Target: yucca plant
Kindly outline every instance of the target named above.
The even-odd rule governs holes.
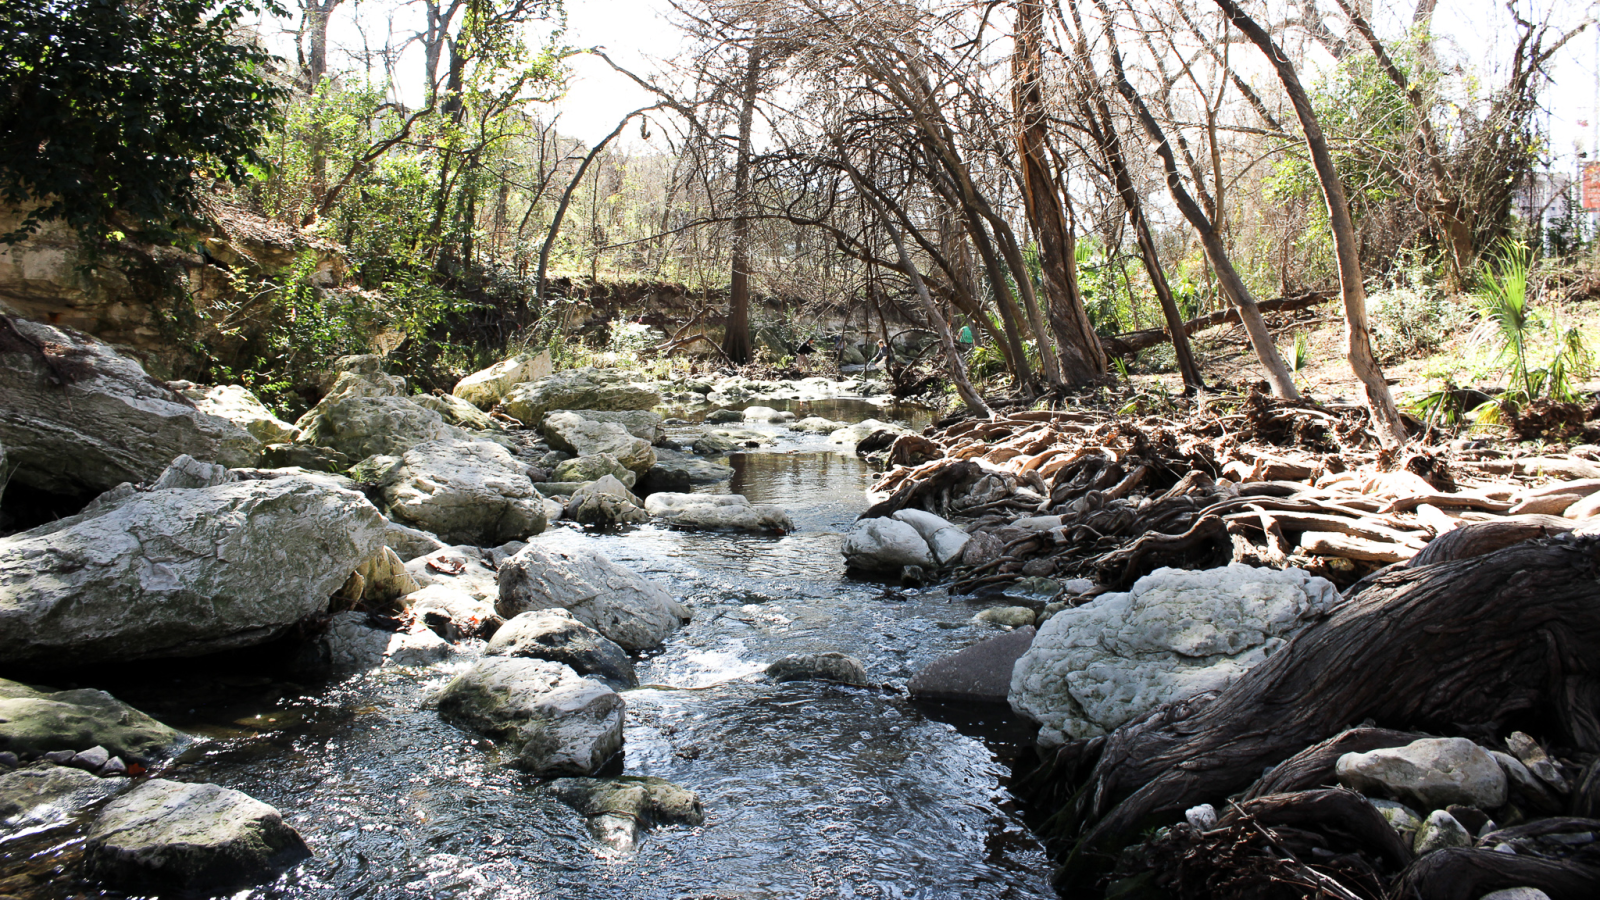
[[[1531,304],[1530,276],[1533,253],[1524,243],[1509,241],[1502,243],[1498,263],[1484,268],[1477,294],[1478,313],[1483,321],[1473,336],[1477,339],[1494,339],[1500,344],[1499,359],[1507,374],[1507,389],[1501,397],[1477,407],[1472,416],[1480,424],[1501,424],[1531,402],[1544,399],[1562,403],[1577,403],[1583,398],[1575,385],[1588,377],[1592,369],[1592,357],[1578,328],[1558,329],[1552,318]],[[1534,358],[1534,345],[1543,334],[1553,338],[1554,352],[1542,366]]]

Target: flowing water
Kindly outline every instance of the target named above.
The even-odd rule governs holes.
[[[207,736],[166,775],[236,788],[279,808],[316,851],[315,859],[240,898],[1005,898],[1050,897],[1044,856],[1007,799],[1008,762],[1031,738],[1031,732],[1003,710],[964,715],[906,700],[903,683],[924,664],[994,633],[968,621],[975,609],[937,589],[900,591],[845,576],[839,547],[874,473],[818,436],[796,436],[773,424],[777,445],[730,457],[736,477],[706,490],[736,492],[790,510],[797,530],[786,537],[683,532],[649,526],[609,535],[560,529],[537,540],[588,543],[685,597],[696,618],[638,667],[643,689],[628,692],[625,752],[608,772],[662,777],[699,792],[707,814],[703,826],[649,831],[634,854],[609,854],[539,780],[500,765],[493,745],[441,722],[423,703],[463,662],[420,671],[386,669],[323,685],[294,684],[255,669],[251,658],[122,668],[87,679],[184,730]],[[73,879],[79,835],[71,828],[0,846],[0,878],[22,870],[39,879],[32,896],[95,895]],[[812,682],[769,683],[758,673],[785,653],[836,650],[861,658],[878,689],[859,689]],[[796,411],[844,419],[908,417],[857,401],[829,401]]]

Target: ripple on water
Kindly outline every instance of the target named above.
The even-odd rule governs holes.
[[[168,774],[181,780],[215,781],[277,806],[306,837],[317,856],[275,883],[244,895],[257,898],[561,898],[1049,898],[1046,860],[1010,808],[1003,786],[1007,773],[997,753],[1011,751],[991,725],[967,726],[965,735],[892,692],[807,683],[770,684],[758,675],[768,662],[789,653],[839,649],[863,660],[873,681],[893,687],[929,660],[991,635],[966,623],[972,611],[937,589],[887,599],[880,586],[845,579],[838,547],[873,473],[856,458],[830,451],[822,439],[783,435],[774,451],[734,455],[734,481],[716,487],[789,508],[800,530],[785,537],[692,533],[648,526],[618,536],[559,531],[539,540],[590,543],[688,599],[696,620],[638,666],[641,680],[655,687],[629,692],[625,753],[615,770],[664,777],[700,792],[708,816],[704,826],[653,831],[632,856],[601,853],[582,821],[536,780],[501,766],[494,745],[445,724],[424,703],[457,665],[417,673],[387,670],[323,685],[182,670],[183,682],[140,685],[139,673],[113,673],[103,685],[185,728],[215,735]],[[0,878],[26,863],[40,869],[71,861],[81,837],[58,833],[29,845],[0,843]],[[41,886],[39,897],[67,896],[72,886],[65,876]]]

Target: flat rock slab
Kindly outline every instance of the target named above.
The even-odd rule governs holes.
[[[598,770],[622,748],[625,703],[615,692],[598,681],[580,677],[567,666],[549,661],[509,657],[484,657],[445,686],[438,699],[439,714],[452,724],[478,732],[504,744],[512,755],[510,764],[539,775],[567,774],[588,775]]]
[[[128,891],[220,893],[267,881],[279,871],[312,855],[297,832],[285,823],[279,811],[242,793],[211,784],[188,784],[152,778],[109,804],[92,825],[85,844],[85,871],[111,887]]]
[[[653,648],[690,618],[690,612],[658,585],[617,564],[598,551],[585,547],[561,547],[533,542],[501,565],[498,575],[499,589],[497,612],[508,620],[526,611],[561,608],[630,652]]]
[[[0,775],[0,838],[65,823],[81,810],[118,793],[129,785],[128,780],[117,778],[101,778],[80,769],[42,763]]]
[[[0,751],[12,751],[26,760],[59,750],[84,751],[98,746],[127,761],[147,762],[168,757],[188,740],[182,734],[103,691],[84,689],[50,692],[0,678]]]
[[[408,525],[439,536],[444,541],[490,546],[543,532],[547,524],[543,500],[534,487],[526,466],[503,447],[492,442],[444,440],[425,443],[408,450],[385,478],[381,491],[390,516]]]
[[[986,640],[931,663],[915,675],[907,685],[912,698],[932,700],[998,704],[1006,704],[1015,664],[1032,644],[1036,631],[1032,626],[1025,626],[1010,633]]]

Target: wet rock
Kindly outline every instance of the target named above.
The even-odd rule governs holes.
[[[447,546],[435,536],[424,531],[391,521],[385,528],[384,540],[387,547],[395,552],[402,562],[409,562],[414,559],[437,551]]]
[[[889,517],[857,520],[847,536],[842,548],[847,564],[850,568],[866,571],[896,571],[905,566],[912,565],[932,569],[937,568],[937,564],[927,543],[910,524]]]
[[[454,388],[453,395],[483,410],[488,410],[498,403],[515,385],[537,381],[551,375],[553,370],[548,349],[535,354],[529,353],[520,354],[501,361],[490,367],[465,377]]]
[[[1443,849],[1472,847],[1473,843],[1472,837],[1456,819],[1443,809],[1432,811],[1423,823],[1414,840],[1413,849],[1418,857]]]
[[[839,652],[820,652],[822,653],[794,654],[785,656],[767,666],[766,674],[775,681],[820,680],[858,686],[870,685],[864,665],[855,658]]]
[[[972,617],[972,621],[978,624],[997,626],[1009,628],[1019,628],[1033,625],[1036,619],[1036,613],[1031,607],[994,607],[980,611]]]
[[[438,413],[445,423],[465,429],[481,431],[494,431],[500,429],[500,424],[474,405],[460,398],[452,396],[419,395],[410,399],[418,405]]]
[[[620,424],[587,420],[572,412],[558,411],[546,415],[543,426],[544,434],[552,447],[581,457],[602,454],[609,455],[637,475],[642,475],[656,463],[656,453],[649,441],[635,436]]]
[[[618,691],[638,687],[638,680],[631,660],[622,648],[582,622],[577,621],[566,609],[547,609],[518,615],[506,622],[489,642],[484,655],[540,659],[567,665],[579,675],[595,677]]]
[[[847,445],[853,448],[866,438],[878,432],[887,432],[892,436],[912,433],[909,429],[874,419],[868,419],[831,432],[828,439],[831,443]]]
[[[533,542],[500,567],[497,612],[508,620],[524,612],[560,607],[630,652],[654,648],[691,617],[687,610],[658,585],[610,561],[601,552],[585,547],[560,548]]]
[[[1015,668],[1009,702],[1016,711],[1041,723],[1040,741],[1047,746],[1105,734],[1164,703],[1226,686],[1282,646],[1294,632],[1329,608],[1339,595],[1333,585],[1297,569],[1278,571],[1237,565],[1205,571],[1159,570],[1137,581],[1130,592],[1104,594],[1081,606],[1060,611],[1041,627],[1032,646]]]
[[[790,423],[788,427],[792,431],[814,434],[831,434],[846,426],[842,423],[833,421],[822,417],[809,416]]]
[[[601,453],[588,456],[583,456],[563,461],[557,465],[551,477],[552,482],[572,482],[583,483],[592,482],[607,476],[614,477],[629,489],[637,483],[638,475],[611,455]]]
[[[769,407],[759,406],[747,407],[742,412],[742,420],[749,422],[758,422],[763,423],[792,421],[795,417],[793,413],[780,411]]]
[[[278,418],[249,390],[239,385],[200,386],[185,382],[174,382],[169,385],[189,399],[201,412],[227,420],[243,429],[264,445],[290,443],[296,439],[298,431],[293,425]]]
[[[657,464],[645,474],[641,484],[647,492],[688,492],[694,485],[713,484],[731,479],[735,473],[731,467],[704,460],[686,453],[657,447]]]
[[[710,411],[704,418],[704,422],[711,424],[720,424],[744,421],[744,416],[742,412],[738,410],[726,409],[718,409]]]
[[[261,453],[261,443],[236,424],[198,410],[190,401],[148,376],[140,364],[92,337],[8,316],[0,322],[0,374],[0,442],[5,448],[12,482],[55,494],[94,494],[124,483],[152,483],[176,456],[185,455],[231,467],[253,466]]]
[[[635,849],[642,831],[662,825],[696,826],[704,823],[703,807],[697,793],[662,779],[650,777],[623,776],[615,779],[565,778],[553,781],[550,788],[560,800],[588,819],[591,831],[596,837],[617,850],[626,852]]]
[[[612,475],[607,475],[585,485],[573,493],[565,505],[565,517],[583,525],[601,528],[609,528],[627,524],[643,524],[649,522],[650,516],[641,505],[642,501]]]
[[[892,518],[911,526],[927,543],[935,562],[941,567],[950,565],[961,557],[969,538],[965,531],[936,515],[917,509],[903,509],[894,513]]]
[[[706,431],[693,436],[690,445],[694,453],[704,456],[722,456],[734,451],[738,445],[731,439],[721,435]]]
[[[133,496],[100,514],[76,516],[0,540],[0,657],[15,665],[45,667],[90,658],[105,661],[206,653],[265,642],[306,616],[325,610],[329,596],[382,547],[386,521],[362,495],[292,477],[270,480],[236,482],[203,489],[154,491]]]
[[[1363,753],[1348,753],[1337,759],[1335,771],[1340,783],[1357,791],[1381,793],[1403,800],[1413,800],[1426,809],[1437,809],[1455,803],[1486,809],[1497,808],[1505,802],[1507,794],[1506,776],[1490,753],[1466,738],[1420,739],[1404,747],[1379,749]]]
[[[538,427],[551,410],[648,410],[662,402],[659,393],[646,387],[629,382],[626,373],[585,367],[556,373],[531,383],[517,384],[509,390],[501,402],[506,413],[529,427]]]
[[[330,671],[336,673],[360,672],[384,666],[424,666],[447,660],[453,652],[449,644],[433,632],[422,628],[412,631],[399,631],[374,626],[366,612],[341,612],[331,617],[327,628],[317,639],[316,658]]]
[[[471,637],[488,638],[493,636],[505,621],[495,612],[493,603],[449,586],[435,584],[423,588],[402,599],[413,618],[447,641],[456,641]]]
[[[447,542],[492,545],[540,533],[547,527],[545,505],[527,474],[527,467],[502,446],[491,442],[450,440],[425,443],[403,454],[400,464],[386,478],[380,490],[391,518],[432,533]]]
[[[718,440],[720,445],[729,446],[730,450],[725,452],[742,448],[757,448],[774,444],[777,440],[773,435],[763,431],[741,428],[718,428],[707,431],[707,437]],[[696,441],[694,446],[695,452],[700,452],[701,441]]]
[[[1032,608],[1038,608],[1055,601],[1065,594],[1063,583],[1050,578],[1038,576],[1026,576],[1008,585],[1002,592],[1003,596]]]
[[[102,779],[81,769],[45,764],[41,764],[0,774],[0,839],[22,831],[64,824],[85,808],[116,794],[128,786],[125,781]]]
[[[1035,637],[1035,628],[1023,626],[1007,634],[983,641],[935,661],[916,673],[907,685],[912,698],[932,700],[995,704],[1006,703],[1013,670],[1016,662],[1027,650]]]
[[[915,587],[923,585],[928,582],[928,572],[921,566],[910,565],[902,567],[899,577],[901,585],[909,587]]]
[[[1417,832],[1422,828],[1423,822],[1421,816],[1409,807],[1398,802],[1374,798],[1369,798],[1369,802],[1376,808],[1384,818],[1408,843],[1412,843]]]
[[[741,494],[695,494],[662,492],[649,495],[645,500],[645,509],[650,515],[664,520],[671,525],[682,527],[716,529],[735,529],[784,533],[794,531],[793,522],[785,511],[775,506],[753,505]]]
[[[425,589],[430,586],[439,586],[458,591],[492,606],[497,602],[499,594],[497,569],[486,564],[478,547],[454,546],[408,561],[405,567],[414,580]]]
[[[559,413],[566,413],[588,421],[620,425],[631,435],[653,445],[662,442],[665,437],[664,421],[660,414],[647,410],[606,410],[581,409],[577,410],[560,410],[547,414],[545,421],[547,427],[551,417]]]
[[[541,660],[506,657],[484,657],[449,683],[440,695],[437,705],[442,716],[452,724],[475,731],[504,744],[512,758],[510,764],[537,774],[591,774],[605,764],[622,747],[624,702],[612,689],[595,680],[580,677],[565,665]]]
[[[111,888],[132,892],[180,891],[217,893],[267,881],[282,869],[310,857],[310,850],[277,810],[242,793],[210,784],[186,784],[152,778],[108,804],[91,827],[85,843],[85,871]]]

